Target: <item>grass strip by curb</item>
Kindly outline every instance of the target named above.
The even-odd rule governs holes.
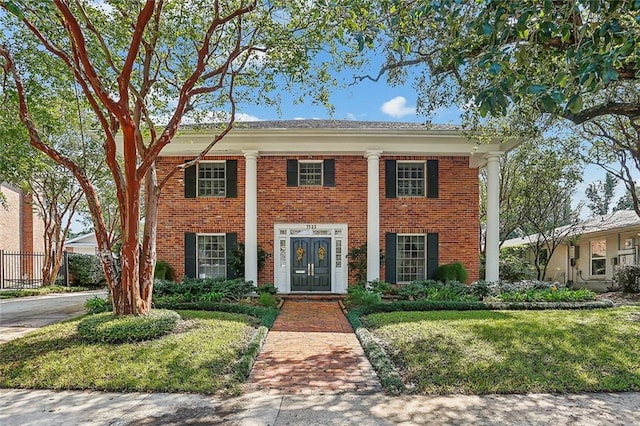
[[[613,301],[605,300],[586,302],[475,302],[453,301],[439,301],[419,300],[417,301],[398,301],[386,303],[378,303],[358,308],[361,316],[376,313],[403,311],[428,311],[451,310],[458,311],[481,310],[541,310],[556,309],[560,310],[564,309],[569,310],[610,308],[614,306]]]
[[[266,340],[269,329],[265,326],[261,326],[257,329],[253,338],[249,344],[243,356],[239,362],[236,369],[235,378],[239,381],[245,381],[248,377],[255,362]]]
[[[192,310],[215,311],[244,314],[260,318],[261,325],[271,329],[279,312],[277,308],[268,308],[249,305],[222,303],[200,301],[197,302],[163,303],[155,303],[154,308],[160,309],[183,310]]]
[[[367,357],[380,378],[380,382],[386,392],[392,395],[397,395],[406,392],[406,388],[399,373],[382,347],[377,342],[366,328],[362,324],[360,320],[360,312],[357,310],[351,310],[346,313],[347,318],[354,329],[356,335]]]

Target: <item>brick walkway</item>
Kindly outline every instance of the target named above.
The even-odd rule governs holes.
[[[378,378],[366,357],[350,325],[341,310],[337,301],[298,301],[288,300],[284,304],[280,314],[277,319],[254,366],[247,385],[248,390],[269,389],[286,393],[301,394],[338,393],[350,391],[366,392],[381,391]]]

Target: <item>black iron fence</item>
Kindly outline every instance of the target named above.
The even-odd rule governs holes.
[[[45,253],[32,253],[12,252],[0,250],[0,289],[20,289],[39,288],[42,284],[42,271],[44,264]],[[64,285],[68,284],[67,274],[68,266],[68,259],[67,252],[64,252],[63,261],[56,282],[57,284]]]

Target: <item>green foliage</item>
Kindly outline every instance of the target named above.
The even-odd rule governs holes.
[[[223,301],[230,302],[234,302],[239,300],[246,295],[253,292],[255,288],[252,283],[244,281],[242,278],[231,280],[224,278],[210,278],[202,279],[186,278],[180,283],[164,280],[155,280],[153,299],[170,296],[175,302],[188,302],[200,300],[211,302],[218,302]]]
[[[271,328],[279,312],[277,309],[273,308],[258,307],[253,305],[241,304],[219,303],[204,301],[185,302],[181,301],[171,300],[164,298],[155,302],[155,307],[162,309],[183,310],[206,311],[213,311],[235,313],[247,315],[258,318],[261,325]]]
[[[400,286],[396,292],[399,299],[404,300],[452,300],[463,301],[478,300],[478,297],[474,296],[470,291],[470,287],[457,281],[451,281],[444,283],[439,281],[429,280],[423,280]]]
[[[243,242],[238,243],[236,248],[231,251],[231,256],[229,260],[229,266],[233,271],[236,277],[244,277],[245,271],[245,246]],[[258,270],[263,270],[268,254],[259,244],[257,248],[258,252]]]
[[[637,338],[638,322],[631,317],[638,309],[634,307],[573,312],[569,311],[519,312],[514,311],[438,312],[398,312],[370,315],[362,318],[363,323],[386,349],[392,361],[406,382],[416,385],[415,392],[425,394],[442,394],[563,393],[623,391],[640,390],[637,372],[638,360],[640,356],[640,342]]]
[[[269,283],[258,286],[255,289],[258,294],[267,293],[271,295],[276,295],[278,290],[273,284]]]
[[[121,316],[115,316],[111,313],[107,312],[86,317],[78,323],[78,333],[82,339],[94,343],[108,343],[113,344],[142,341],[154,339],[170,332],[176,325],[180,317],[175,311],[165,310],[151,310],[149,314],[142,316],[135,316],[131,315]]]
[[[564,288],[560,289],[551,288],[549,289],[533,289],[517,292],[504,292],[499,295],[496,300],[507,302],[575,302],[592,301],[596,299],[596,294],[588,289],[582,289],[572,290]]]
[[[517,281],[533,279],[536,275],[535,267],[534,269],[525,258],[525,254],[529,248],[526,247],[509,247],[500,249],[499,269],[500,279],[504,281],[517,282]]]
[[[631,293],[640,293],[640,266],[620,266],[616,271],[614,275],[614,281],[621,287],[624,292]]]
[[[0,291],[0,299],[9,299],[13,298],[35,296],[53,293],[63,293],[78,292],[90,290],[88,287],[67,287],[56,285],[47,286],[34,289],[10,290]]]
[[[367,287],[370,292],[376,293],[382,296],[387,295],[392,295],[396,293],[396,289],[393,285],[381,280],[376,280],[368,282]]]
[[[154,272],[154,279],[160,280],[164,280],[175,281],[175,271],[168,262],[161,260],[157,260]]]
[[[69,274],[74,278],[74,285],[80,285],[86,287],[104,287],[106,284],[106,280],[100,259],[94,255],[76,254],[70,253],[68,257]]]
[[[349,271],[353,273],[355,277],[357,283],[366,282],[367,276],[367,244],[365,243],[358,247],[352,247],[347,254],[348,263],[348,267]]]
[[[110,298],[103,298],[96,296],[85,301],[84,306],[88,314],[96,314],[109,311],[112,311],[113,307]]]
[[[345,299],[345,303],[349,306],[369,306],[375,304],[380,303],[382,299],[379,293],[373,292],[361,285],[353,286],[348,288],[348,293]]]
[[[0,387],[4,388],[100,390],[114,392],[182,392],[198,394],[213,394],[238,395],[247,370],[247,365],[251,366],[266,333],[265,327],[257,331],[255,318],[246,315],[223,312],[189,311],[179,311],[182,320],[175,331],[159,339],[138,342],[117,344],[88,344],[78,336],[77,326],[81,319],[46,326],[24,337],[3,344],[0,353]]]
[[[461,262],[454,262],[450,264],[443,264],[438,267],[436,274],[436,278],[440,281],[444,282],[453,281],[464,282],[467,280],[468,274],[464,266]]]
[[[585,195],[589,201],[587,205],[594,216],[606,215],[610,210],[611,204],[615,191],[617,183],[618,183],[612,174],[607,172],[604,181],[595,181],[590,183],[585,190]]]
[[[265,293],[260,293],[258,300],[260,305],[264,307],[275,307],[277,303],[273,295],[269,293],[263,292]]]

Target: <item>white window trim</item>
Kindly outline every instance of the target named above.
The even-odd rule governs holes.
[[[395,178],[396,194],[396,198],[425,198],[427,193],[427,164],[426,160],[421,161],[415,160],[396,160],[396,174]],[[423,195],[401,195],[397,192],[399,192],[399,175],[398,177],[399,169],[398,164],[423,164]],[[416,235],[415,233],[410,235]]]
[[[589,270],[590,276],[597,277],[606,277],[607,261],[607,255],[597,257],[594,259],[593,254],[592,242],[605,241],[605,251],[607,243],[606,238],[601,239],[594,239],[589,241],[589,249],[590,253],[589,262]],[[593,260],[599,260],[605,259],[605,274],[594,274],[593,267]]]
[[[324,160],[298,160],[297,179],[298,187],[320,187],[324,186]],[[300,181],[300,164],[321,164],[320,171],[321,178],[319,185],[315,185],[301,184]]]
[[[424,239],[424,263],[425,277],[422,279],[427,279],[426,275],[427,271],[427,259],[428,255],[427,250],[427,234],[417,233],[396,233],[396,269],[396,284],[409,284],[414,281],[400,281],[398,275],[398,251],[399,253],[398,246],[399,246],[398,241],[398,237],[405,236],[422,236]]]
[[[227,162],[224,160],[207,160],[198,162],[196,172],[196,198],[227,198]],[[199,170],[201,164],[224,164],[224,195],[200,195],[199,189],[200,179]],[[205,233],[201,235],[206,235]]]
[[[198,278],[200,277],[199,266],[199,252],[200,254],[199,245],[199,236],[220,236],[224,237],[224,263],[223,261],[225,271],[224,275],[225,279],[228,275],[227,267],[228,269],[227,248],[226,233],[197,233],[196,236],[196,274]]]

